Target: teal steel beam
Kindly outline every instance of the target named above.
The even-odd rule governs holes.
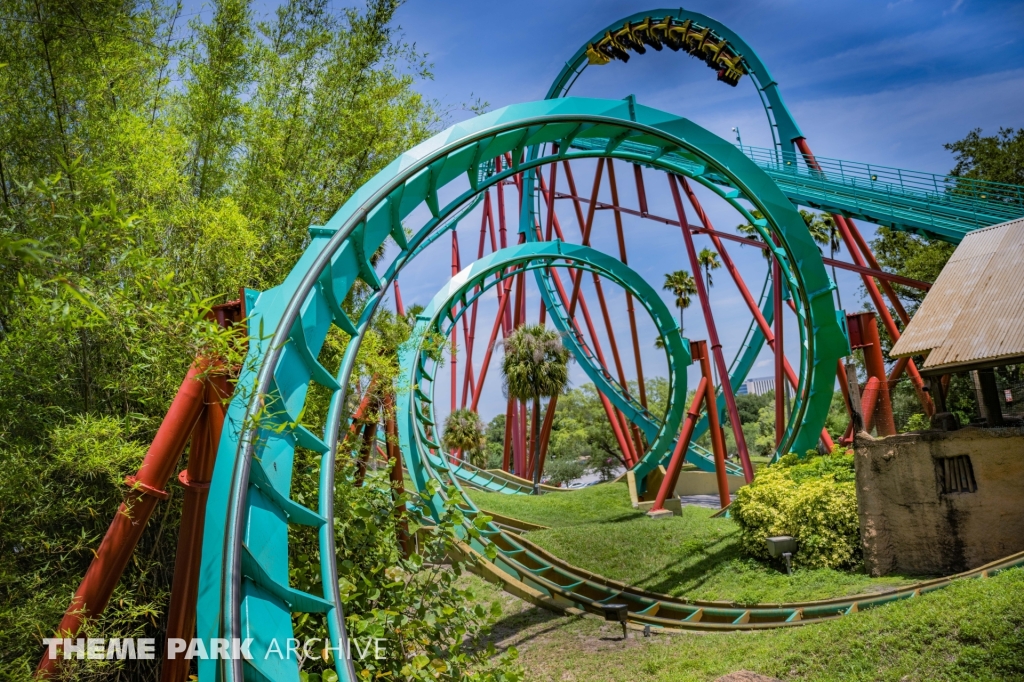
[[[645,472],[657,465],[671,450],[682,419],[686,393],[686,368],[691,362],[688,344],[680,335],[678,324],[656,291],[640,276],[616,259],[592,248],[556,241],[534,242],[504,249],[484,257],[457,274],[434,298],[419,315],[410,340],[400,353],[401,374],[410,388],[399,396],[401,406],[399,422],[400,444],[404,453],[409,453],[406,464],[409,471],[422,458],[428,459],[434,467],[450,468],[442,453],[433,452],[429,444],[422,453],[415,453],[414,435],[426,440],[426,426],[436,424],[431,396],[434,382],[422,363],[427,351],[423,347],[430,331],[446,336],[470,304],[487,290],[519,272],[518,268],[548,272],[552,267],[561,266],[594,272],[632,293],[649,314],[659,333],[666,341],[666,358],[669,369],[670,387],[665,419],[649,435],[651,446],[646,456],[648,460]],[[567,345],[574,332],[563,330],[563,339]],[[468,301],[465,297],[477,287],[481,287]]]
[[[260,662],[271,640],[283,641],[292,635],[291,606],[282,599],[288,579],[288,514],[252,483],[253,460],[258,460],[268,481],[285,499],[289,494],[295,446],[300,445],[322,453],[322,467],[333,467],[339,441],[336,423],[320,436],[300,423],[310,382],[320,373],[308,358],[317,358],[331,323],[356,332],[349,344],[330,396],[334,416],[343,400],[360,342],[382,293],[408,260],[406,256],[480,192],[520,171],[560,160],[606,156],[696,178],[694,166],[727,177],[766,219],[755,224],[765,239],[779,238],[773,253],[786,263],[790,289],[796,293],[801,345],[801,375],[794,420],[784,439],[794,447],[816,440],[831,401],[834,362],[848,347],[834,307],[825,267],[797,212],[771,179],[732,145],[683,118],[627,102],[570,98],[505,107],[455,126],[408,151],[359,189],[325,225],[312,230],[310,245],[281,285],[262,293],[250,313],[250,350],[227,416],[211,487],[204,540],[197,629],[203,638],[253,636],[254,661],[203,661],[199,670],[204,680],[270,679],[291,682],[298,679],[298,668]],[[328,593],[309,599],[294,594],[295,601],[327,610],[333,645],[344,637],[341,606],[331,582],[334,554],[325,544],[329,531],[321,533],[321,562]],[[488,176],[481,162],[508,153],[518,162],[527,148],[557,142],[559,151],[541,155]],[[357,325],[339,306],[359,279],[374,291]],[[583,138],[632,140],[652,152],[639,154],[622,145],[595,151],[574,149],[570,142]],[[401,254],[381,278],[368,261],[388,237],[394,238]],[[411,239],[404,237],[402,221],[420,206],[430,215]],[[427,467],[416,467],[411,480],[418,490],[428,482]],[[294,325],[301,325],[305,349],[296,349]],[[442,205],[440,190],[455,189],[455,198]],[[339,660],[338,673],[346,681],[350,673]],[[753,221],[750,210],[741,207],[741,214]],[[459,182],[471,186],[460,193]]]

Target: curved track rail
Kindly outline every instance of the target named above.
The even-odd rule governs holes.
[[[664,46],[696,56],[718,71],[719,79],[735,86],[743,75],[748,75],[757,88],[779,154],[795,139],[803,135],[783,100],[777,84],[753,48],[727,27],[708,16],[679,8],[656,10],[634,14],[599,31],[568,60],[549,88],[546,99],[565,98],[587,66],[605,64],[614,59],[628,61],[630,51],[644,53],[648,47],[660,51]],[[582,338],[570,333],[571,325],[556,295],[554,284],[543,272],[537,272],[537,281],[553,323],[561,332],[588,377],[630,421],[638,426],[648,440],[660,427],[659,421],[621,386],[595,357]],[[731,388],[734,393],[744,381],[765,343],[765,337],[756,320],[752,320],[740,349],[728,367]],[[714,472],[714,456],[695,442],[708,430],[708,420],[705,414],[696,425],[686,459],[705,471]],[[524,202],[520,228],[530,241],[537,238],[533,228],[541,198],[534,190],[536,182],[535,172],[524,173],[525,192],[536,194],[536,202]],[[633,469],[638,483],[644,486],[646,474],[660,464],[667,466],[672,447],[654,456],[650,450]],[[766,277],[758,306],[764,319],[771,325],[774,315],[770,272]],[[798,442],[781,441],[777,454],[794,450],[802,452],[814,446],[816,436],[805,434]],[[726,398],[722,387],[717,387],[718,410],[723,415],[726,410]],[[609,141],[575,141],[578,147],[596,149]],[[728,474],[742,474],[740,466],[727,462]],[[531,147],[531,158],[540,151]],[[792,417],[788,429],[795,427]]]
[[[344,646],[345,634],[338,593],[332,530],[334,477],[341,408],[359,344],[385,288],[424,239],[487,187],[532,167],[566,159],[602,156],[646,164],[699,181],[707,171],[728,176],[742,189],[725,198],[743,197],[766,217],[755,223],[767,242],[776,236],[775,256],[785,263],[789,286],[795,292],[802,336],[801,379],[796,421],[818,431],[824,421],[832,391],[832,371],[837,358],[846,352],[845,336],[833,304],[830,284],[819,254],[794,208],[766,174],[734,147],[683,118],[627,103],[572,98],[511,106],[455,126],[401,156],[358,191],[325,226],[311,228],[312,242],[282,285],[261,294],[249,316],[253,334],[248,359],[226,419],[209,498],[198,609],[198,632],[201,637],[253,638],[253,661],[203,661],[202,679],[297,680],[297,671],[271,657],[263,658],[272,641],[292,637],[292,612],[324,612],[333,642]],[[320,533],[322,582],[328,591],[320,596],[300,592],[288,585],[288,524],[315,526]],[[321,453],[322,462],[318,510],[306,509],[288,497],[295,446]],[[311,380],[331,390],[325,433],[317,435],[299,421]],[[351,336],[339,374],[331,375],[316,359],[332,322]],[[556,142],[558,151],[489,175],[487,161],[507,153],[520,160],[529,146]],[[358,322],[353,322],[339,305],[358,279],[374,290]],[[401,251],[382,278],[370,264],[370,257],[389,236]],[[407,239],[401,221],[422,205],[430,217],[412,239]],[[599,152],[575,149],[572,142],[590,137],[613,140]],[[424,483],[431,467],[403,452],[414,479]],[[632,140],[659,149],[655,154],[637,155],[622,144]],[[443,205],[439,196],[450,186],[456,187],[456,198]],[[668,161],[669,153],[686,155],[687,166]],[[741,213],[753,222],[749,210],[737,203]],[[790,443],[799,435],[791,428],[786,437]]]
[[[649,49],[683,51],[700,59],[717,72],[720,79],[734,86],[746,75],[754,84],[766,113],[776,149],[742,148],[771,177],[794,204],[805,205],[958,244],[967,231],[1024,215],[1024,193],[1019,187],[820,158],[811,165],[795,144],[804,137],[766,65],[743,38],[713,18],[680,8],[651,10],[634,14],[597,31],[565,64],[545,95],[549,99],[565,97],[588,66],[629,60],[631,52],[643,54]],[[562,332],[589,379],[649,438],[661,424],[619,384],[581,339],[569,334],[571,326],[550,279],[538,271],[537,280],[554,325]],[[743,344],[729,367],[730,385],[734,392],[743,383],[766,341],[756,321],[751,321]],[[536,196],[534,202],[524,202],[520,229],[533,241],[542,198],[535,188],[535,172],[524,173],[524,190]],[[686,460],[709,472],[715,470],[711,454],[693,442]],[[765,281],[758,307],[770,326],[773,316],[770,275]],[[610,140],[584,139],[573,142],[579,148],[598,150]],[[809,437],[797,446],[784,442],[775,455],[794,449],[800,453],[813,445]],[[694,429],[694,442],[708,430],[706,415]],[[635,469],[639,481],[650,469],[646,457]],[[719,413],[725,413],[725,397],[718,387]],[[714,181],[728,187],[728,179],[720,177]],[[741,473],[730,462],[730,473]],[[668,465],[665,453],[659,463]]]
[[[792,170],[785,167],[789,146],[802,137],[767,70],[741,38],[708,17],[668,9],[636,15],[579,51],[553,86],[548,101],[511,106],[458,125],[407,152],[358,190],[326,225],[310,228],[311,243],[283,284],[261,294],[250,312],[250,353],[228,411],[210,491],[204,538],[197,627],[200,638],[254,638],[251,661],[201,661],[202,681],[299,680],[293,663],[265,656],[272,642],[291,638],[293,613],[325,613],[333,647],[347,647],[338,586],[332,525],[335,469],[343,407],[357,351],[388,285],[423,248],[467,213],[487,188],[517,175],[524,177],[524,195],[533,196],[532,171],[543,165],[579,158],[619,159],[692,179],[729,202],[754,225],[780,263],[796,308],[802,340],[797,404],[783,439],[783,451],[812,448],[829,407],[836,359],[849,350],[831,295],[833,285],[791,199],[838,211],[850,210],[832,197],[828,169]],[[470,501],[464,508],[466,545],[498,573],[559,604],[594,611],[610,600],[627,600],[633,620],[659,626],[723,629],[776,626],[838,615],[942,586],[950,579],[925,583],[887,595],[759,607],[681,600],[629,588],[571,566],[485,519]],[[750,74],[766,107],[779,159],[756,159],[684,119],[629,102],[561,98],[588,63],[625,56],[656,44],[697,54],[712,64],[722,55],[727,83]],[[473,467],[450,467],[438,451],[419,409],[432,397],[414,389],[399,397],[404,459],[416,490],[434,492],[426,512],[436,515],[450,492],[461,490],[461,481],[503,486]],[[303,593],[289,585],[288,530],[293,523],[318,529],[323,595]],[[310,449],[321,456],[319,502],[315,511],[289,498],[295,447]],[[316,359],[332,323],[351,337],[340,370],[333,375]],[[310,382],[326,387],[332,394],[321,434],[302,422]],[[764,339],[753,329],[729,372],[734,385],[743,378]],[[358,281],[372,291],[358,320],[351,319],[341,305]],[[940,210],[908,194],[886,189],[888,205],[915,212]],[[388,237],[398,246],[398,255],[383,274],[371,265],[370,258]],[[643,465],[655,467],[674,424],[671,418],[659,427]],[[519,258],[525,268],[544,271],[540,251],[494,254],[494,259]],[[577,250],[574,258],[557,257],[607,274],[617,268]],[[445,289],[464,307],[474,283],[468,278]],[[421,354],[409,365],[413,384],[430,374]],[[525,200],[520,228],[531,234],[537,208]],[[411,238],[402,224],[418,209],[427,218]],[[880,187],[859,188],[841,176],[845,194],[865,198]],[[980,575],[1024,562],[1019,555],[966,575]],[[354,681],[351,662],[341,659],[336,670],[343,681]],[[689,44],[690,28],[703,33],[702,43]],[[513,163],[503,170],[491,161],[506,155]],[[646,17],[663,13],[663,30]],[[820,193],[811,198],[806,188],[816,182]],[[744,201],[766,216],[757,221]],[[542,248],[566,249],[567,244],[549,243]],[[762,311],[771,301],[762,291]]]

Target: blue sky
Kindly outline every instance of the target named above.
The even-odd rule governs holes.
[[[1000,126],[1024,127],[1024,3],[902,0],[891,2],[808,2],[770,0],[746,2],[689,2],[687,8],[710,15],[739,33],[755,48],[779,84],[788,105],[818,155],[940,173],[948,172],[954,161],[941,144],[959,139],[976,126],[991,134]],[[448,108],[453,121],[473,115],[460,106],[479,97],[493,107],[542,98],[563,63],[600,28],[650,6],[618,0],[579,2],[490,2],[410,0],[398,13],[405,38],[427,54],[436,75],[419,89]],[[733,89],[715,80],[713,72],[692,58],[667,50],[585,71],[572,94],[616,99],[634,93],[640,102],[686,116],[723,137],[733,139],[732,126],[740,127],[744,143],[768,147],[770,139],[764,112],[749,78]],[[637,222],[628,225],[632,266],[658,287],[666,272],[686,266],[678,235]],[[751,317],[745,313],[729,314],[743,304],[725,274],[718,275],[712,297],[726,358],[738,347]],[[423,300],[436,291],[444,276],[423,264],[402,278],[406,299]],[[762,261],[750,248],[731,251],[752,288],[761,281]],[[859,278],[838,274],[847,310],[861,308]],[[730,208],[709,203],[706,208],[717,227],[732,228],[738,221]],[[687,314],[687,331],[693,338],[707,338],[696,304]],[[643,340],[645,375],[665,366],[650,343]],[[480,409],[485,417],[502,408],[499,392],[490,390]],[[791,360],[798,357],[795,330],[790,326],[786,347]],[[764,353],[752,375],[770,375],[771,358]],[[652,328],[641,315],[641,339],[654,334]],[[663,193],[651,201],[672,215]],[[438,404],[447,404],[447,387],[440,385]],[[621,296],[610,307],[623,312]],[[573,380],[586,381],[578,369]],[[860,225],[870,236],[874,226]]]
[[[691,2],[686,8],[712,16],[743,36],[767,64],[789,107],[817,155],[938,173],[949,172],[954,159],[942,146],[979,127],[991,135],[1000,127],[1024,127],[1024,2],[941,0],[848,1],[755,0],[727,2]],[[621,0],[506,1],[476,0],[409,0],[397,13],[402,35],[432,62],[434,77],[416,87],[446,110],[451,123],[473,115],[462,106],[479,98],[495,107],[542,98],[565,60],[602,28],[629,15],[657,6]],[[666,50],[587,70],[574,87],[573,95],[619,99],[633,93],[641,103],[682,115],[730,140],[732,127],[740,127],[745,145],[769,146],[770,138],[765,115],[750,78],[734,89],[716,81],[711,70],[687,55]],[[626,224],[632,267],[659,288],[666,272],[687,267],[679,234],[637,219]],[[426,303],[450,276],[449,243],[443,239],[432,254],[411,264],[400,279],[406,302]],[[750,321],[737,291],[720,270],[711,296],[726,358],[734,354]],[[764,276],[764,260],[750,247],[730,250],[752,289],[758,289]],[[664,373],[665,361],[653,347],[653,326],[641,314],[640,329],[646,375]],[[739,221],[734,210],[719,201],[704,204],[716,228],[731,230]],[[494,362],[480,412],[486,418],[503,409]],[[861,308],[859,277],[840,273],[839,284],[847,310]],[[606,214],[595,223],[596,245],[614,250],[611,220]],[[687,312],[686,330],[691,338],[707,338],[697,305]],[[652,211],[673,215],[666,191],[649,190]],[[475,250],[475,228],[460,229],[464,266]],[[625,319],[622,292],[609,292],[614,320]],[[771,358],[763,354],[751,376],[771,375]],[[798,357],[797,336],[791,324],[786,345],[791,360]],[[493,314],[485,303],[478,336],[486,336]],[[438,405],[448,404],[447,382],[439,382]],[[257,13],[266,14],[277,2],[257,1]],[[571,224],[569,207],[559,210],[563,220]],[[578,367],[573,374],[574,383],[586,381]],[[201,0],[189,4],[189,12],[201,6]],[[874,227],[861,224],[870,239]],[[625,189],[624,203],[636,202]],[[710,244],[698,236],[697,249]],[[691,387],[698,378],[691,368]]]
[[[959,139],[971,129],[1024,124],[1024,3],[969,0],[826,1],[764,0],[745,2],[690,2],[685,7],[714,17],[744,37],[767,63],[794,115],[818,154],[937,172],[947,172],[953,163],[941,143]],[[478,96],[495,107],[542,98],[561,65],[593,34],[611,22],[655,5],[619,0],[493,2],[485,0],[410,0],[397,14],[404,33],[434,64],[435,78],[420,90],[453,108]],[[612,98],[633,94],[643,103],[685,115],[724,137],[738,124],[747,144],[768,143],[766,120],[749,79],[733,89],[716,82],[711,71],[695,61],[666,50],[587,71],[573,93]]]

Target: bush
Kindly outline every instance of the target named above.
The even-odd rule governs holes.
[[[931,427],[929,418],[922,413],[916,413],[911,415],[906,424],[905,431],[911,431],[909,432],[929,430]]]
[[[733,505],[733,517],[741,528],[743,549],[748,555],[763,559],[769,558],[765,538],[786,534],[797,539],[798,549],[792,560],[795,565],[811,568],[841,568],[853,566],[860,560],[859,525],[854,474],[853,457],[836,448],[830,455],[818,456],[811,453],[803,460],[792,453],[781,458],[776,464],[761,472],[753,483],[740,490]]]

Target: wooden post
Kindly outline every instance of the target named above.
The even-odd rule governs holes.
[[[845,368],[849,399],[849,408],[853,425],[853,430],[854,434],[864,429],[864,417],[858,380],[856,367],[853,362],[847,362]]]

